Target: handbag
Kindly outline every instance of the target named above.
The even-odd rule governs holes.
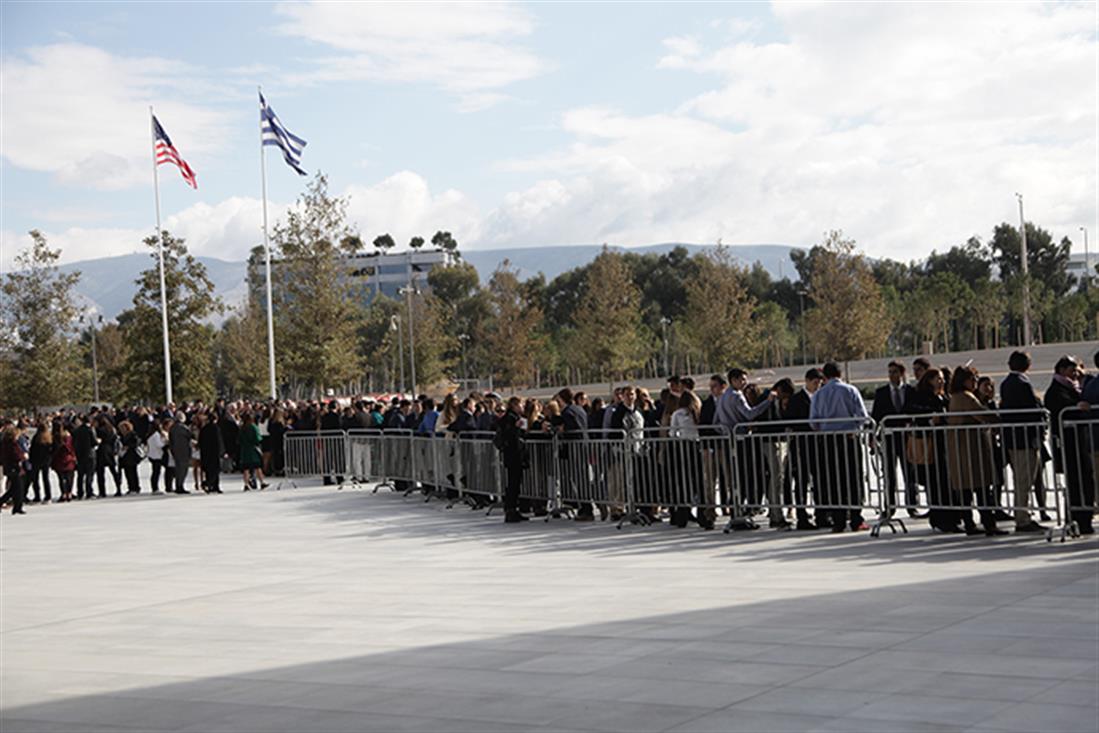
[[[234,463],[231,457],[225,455],[220,458],[220,473],[234,473]]]
[[[925,466],[930,465],[934,462],[935,454],[934,440],[931,436],[909,435],[906,440],[905,447],[905,458],[911,464]]]

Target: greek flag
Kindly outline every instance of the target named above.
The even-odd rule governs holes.
[[[262,145],[272,145],[281,148],[285,162],[299,174],[303,176],[308,175],[300,166],[300,157],[307,142],[289,132],[266,102],[261,92],[259,95],[261,115]]]

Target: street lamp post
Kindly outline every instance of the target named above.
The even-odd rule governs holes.
[[[663,345],[664,377],[668,377],[670,374],[669,363],[669,343],[667,333],[667,328],[671,323],[671,319],[665,317],[661,317]]]
[[[469,334],[465,333],[458,334],[461,348],[461,366],[462,380],[464,381],[468,380],[468,372],[466,360],[466,345],[469,339],[471,338]]]
[[[401,328],[399,314],[396,314],[391,317],[390,326],[391,330],[396,331],[398,338],[399,356],[399,371],[400,377],[399,390],[402,396],[405,394],[405,369],[403,349],[403,332]]]
[[[1091,271],[1088,241],[1088,231],[1086,227],[1081,226],[1079,229],[1083,233],[1084,239],[1085,261],[1083,287],[1085,294],[1088,290],[1089,282],[1091,275]]]
[[[801,355],[801,362],[803,366],[806,362],[806,344],[804,314],[804,298],[807,293],[804,289],[798,290],[800,315],[799,318],[800,325]]]
[[[96,334],[96,324],[101,324],[103,319],[101,315],[94,317],[89,314],[88,319],[90,330],[91,351],[93,375],[93,402],[97,404],[100,402],[100,397],[98,377]],[[85,315],[81,315],[79,320],[82,324],[85,319]]]
[[[410,284],[409,286],[400,289],[399,293],[405,295],[407,304],[408,314],[408,322],[410,346],[410,371],[412,392],[414,396],[417,394],[417,381],[415,359],[415,347],[413,307],[412,294],[419,294],[419,290]]]
[[[1015,193],[1019,203],[1021,247],[1021,268],[1023,279],[1023,345],[1028,347],[1031,342],[1029,271],[1026,231],[1023,210],[1023,196],[1019,193]]]

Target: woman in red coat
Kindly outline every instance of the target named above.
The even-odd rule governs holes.
[[[60,422],[54,424],[54,450],[51,463],[53,470],[57,473],[60,485],[61,496],[59,502],[70,502],[72,498],[73,477],[76,466],[76,456],[71,435]]]

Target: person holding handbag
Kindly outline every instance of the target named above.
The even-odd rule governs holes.
[[[140,492],[139,480],[137,468],[143,458],[140,438],[134,429],[132,423],[126,419],[119,423],[118,429],[121,445],[121,452],[119,458],[119,465],[125,477],[128,494],[136,494]]]
[[[949,508],[949,480],[946,463],[946,447],[943,431],[930,429],[941,422],[938,416],[947,411],[948,403],[944,394],[944,382],[941,371],[929,368],[921,376],[906,406],[906,412],[915,417],[912,423],[913,429],[905,440],[905,459],[914,469],[916,482],[925,488],[929,507],[928,520],[931,527],[945,533],[959,533],[963,531],[958,525],[960,517]]]

